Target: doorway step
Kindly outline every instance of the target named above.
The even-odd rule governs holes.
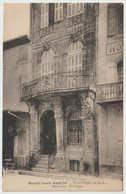
[[[36,166],[32,168],[32,171],[36,172],[40,172],[47,173],[49,172],[49,168],[48,155],[41,155],[41,159],[40,160]]]
[[[36,166],[31,169],[33,172],[37,172],[48,173],[59,173],[59,169],[55,168],[55,161],[51,159],[50,158],[48,155],[41,155],[41,159],[39,161],[37,165],[36,163]]]

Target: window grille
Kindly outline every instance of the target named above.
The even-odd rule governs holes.
[[[80,162],[76,160],[70,160],[70,171],[74,171],[79,172],[80,170]]]
[[[84,12],[84,3],[68,3],[67,6],[67,17],[69,18],[79,14],[83,12]]]
[[[82,144],[82,122],[80,118],[80,113],[76,111],[77,112],[73,111],[69,114],[67,122],[68,127],[67,125],[68,129],[68,144],[71,145],[78,145]]]

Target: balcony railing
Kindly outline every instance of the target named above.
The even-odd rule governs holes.
[[[99,85],[97,87],[96,97],[97,103],[101,103],[115,101],[119,101],[123,100],[123,83],[121,82],[117,82],[115,83],[111,83],[107,84]]]
[[[54,33],[55,29],[54,30],[54,25],[52,25],[41,29],[40,32],[40,37],[41,37]]]
[[[81,13],[81,14],[71,17],[67,19],[68,23],[68,25],[78,24],[84,21],[84,13]]]
[[[84,73],[86,72],[82,71],[76,71],[74,72],[66,72],[58,73],[47,75],[44,76],[30,82],[25,84],[23,84],[22,89],[22,100],[25,98],[30,97],[37,96],[37,95],[46,93],[55,92],[70,91],[82,89],[89,86],[89,76]]]

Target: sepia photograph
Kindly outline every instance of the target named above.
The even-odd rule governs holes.
[[[108,3],[88,2],[47,2],[20,3],[3,3],[3,107],[2,114],[2,190],[6,192],[23,191],[123,191],[123,82],[123,55],[124,5],[122,2],[114,3],[109,1]]]

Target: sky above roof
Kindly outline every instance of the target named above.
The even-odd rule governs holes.
[[[4,41],[15,38],[22,35],[27,34],[29,35],[30,16],[30,4],[28,3],[4,3],[3,20],[3,39]]]

